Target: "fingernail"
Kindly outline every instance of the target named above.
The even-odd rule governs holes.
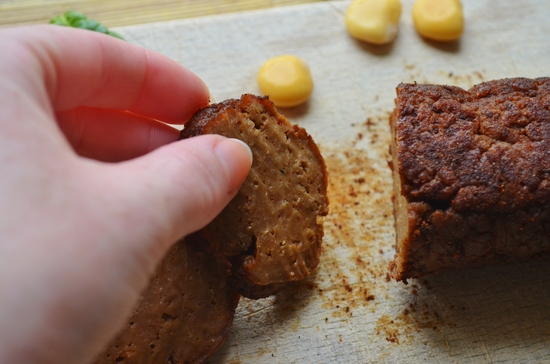
[[[251,166],[253,159],[253,154],[250,147],[243,141],[239,139],[233,138],[231,138],[227,139],[232,142],[236,142],[236,143],[241,145],[245,149],[249,156]]]
[[[252,151],[248,145],[239,139],[227,138],[216,144],[214,151],[222,163],[224,164],[226,171],[230,177],[230,181],[231,189],[238,188],[248,173],[249,170],[252,163],[253,157]]]

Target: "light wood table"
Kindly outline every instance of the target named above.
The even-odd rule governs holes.
[[[0,27],[28,24],[41,24],[46,23],[54,16],[69,10],[81,11],[91,18],[96,20],[108,27],[113,27],[187,18],[202,16],[276,7],[287,5],[321,2],[324,0],[175,0],[114,0],[6,0],[0,2]]]

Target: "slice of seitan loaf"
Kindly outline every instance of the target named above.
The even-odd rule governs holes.
[[[148,287],[143,293],[138,304],[132,313],[122,331],[97,358],[94,364],[146,364],[202,363],[221,346],[229,332],[240,296],[229,284],[230,269],[226,261],[222,258],[204,251],[186,241],[181,241],[174,246],[158,267]]]
[[[269,99],[246,94],[239,99],[231,99],[202,109],[187,123],[182,133],[182,139],[204,134],[218,134],[242,140],[250,146],[254,159],[251,170],[237,195],[213,222],[193,236],[209,241],[213,249],[231,261],[234,285],[244,296],[255,298],[265,297],[278,291],[288,282],[300,280],[310,275],[319,263],[323,228],[321,219],[328,211],[326,166],[317,146],[305,130],[292,124],[283,116],[279,114]]]

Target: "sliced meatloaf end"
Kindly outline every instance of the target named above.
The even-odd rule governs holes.
[[[390,119],[392,138],[391,148],[395,196],[394,205],[397,235],[395,260],[390,264],[391,276],[399,281],[447,270],[508,263],[526,260],[545,258],[550,254],[550,240],[547,227],[550,227],[550,78],[513,78],[485,82],[466,90],[451,86],[412,84],[402,84],[397,87],[396,108]]]

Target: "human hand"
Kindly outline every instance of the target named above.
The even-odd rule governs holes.
[[[250,168],[251,154],[242,144],[219,136],[203,136],[178,142],[178,131],[153,119],[169,123],[184,123],[198,108],[208,103],[208,89],[197,76],[165,57],[111,37],[93,32],[48,25],[0,30],[0,75],[0,235],[0,363],[89,363],[120,329],[159,261],[175,241],[207,224],[234,196]]]

